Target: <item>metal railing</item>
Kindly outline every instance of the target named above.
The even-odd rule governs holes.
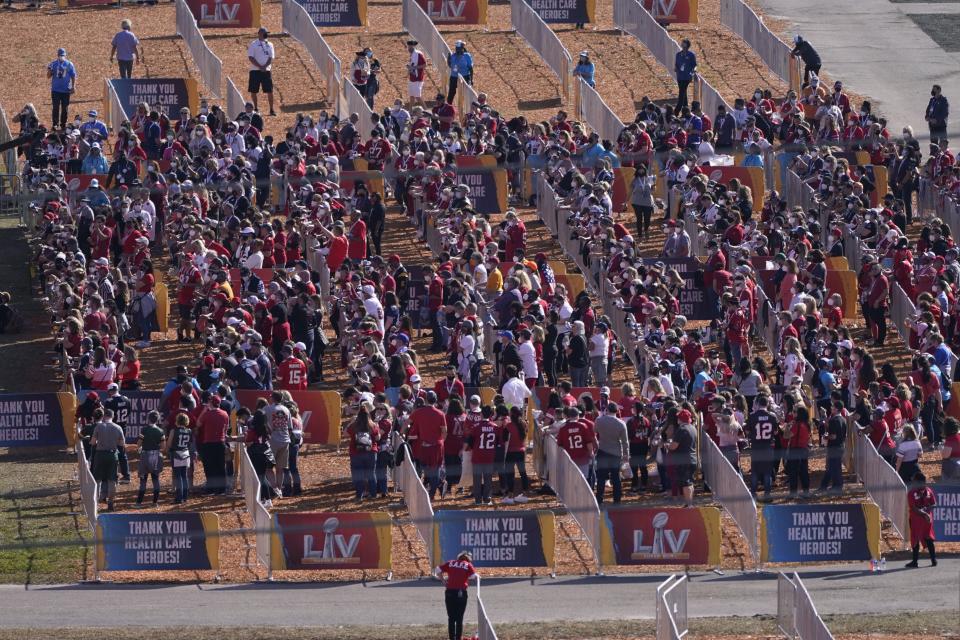
[[[711,438],[701,438],[701,467],[705,482],[709,485],[714,500],[720,504],[730,515],[736,523],[747,544],[749,550],[755,562],[759,559],[758,514],[756,502],[746,484],[742,475],[723,454]]]
[[[332,106],[340,118],[346,118],[342,84],[342,64],[329,45],[321,35],[306,9],[294,0],[282,0],[282,27],[284,31],[304,46],[326,79],[326,95],[328,102],[332,101]]]
[[[76,450],[81,501],[88,525],[92,532],[96,531],[98,516],[98,497],[99,489],[98,484],[92,474],[82,442],[78,440],[75,446]]]
[[[618,140],[619,136],[625,125],[611,108],[607,105],[598,92],[581,78],[577,78],[576,81],[578,89],[577,114],[578,119],[583,120],[588,124],[590,128],[600,136],[601,140],[608,140],[614,143]]]
[[[899,284],[894,282],[891,287],[891,294],[890,317],[892,323],[901,337],[905,345],[909,345],[910,337],[910,329],[906,320],[913,318],[916,312],[916,307]]]
[[[423,483],[412,462],[412,455],[408,445],[403,445],[406,449],[404,453],[404,458],[396,472],[395,481],[403,494],[403,498],[412,522],[415,527],[419,537],[425,546],[431,569],[434,565],[434,547],[433,542],[434,512],[429,495]]]
[[[853,438],[854,446],[853,460],[856,473],[870,498],[879,508],[881,512],[889,521],[906,546],[909,536],[909,515],[906,485],[897,472],[880,454],[866,435],[857,433]]]
[[[480,580],[478,576],[476,593],[477,607],[478,631],[477,637],[481,640],[497,640],[497,635],[492,623],[487,613],[481,596],[480,585]]]
[[[343,108],[346,110],[343,116],[345,120],[351,114],[358,113],[358,121],[356,128],[362,140],[366,141],[370,136],[373,126],[371,117],[373,113],[365,98],[351,82],[345,81],[342,86],[344,101]]]
[[[230,119],[234,119],[240,114],[244,112],[245,108],[246,100],[230,77],[226,77],[226,92],[227,114]]]
[[[793,89],[799,92],[800,84],[799,63],[791,54],[791,47],[778,38],[764,23],[761,17],[756,14],[753,9],[741,0],[720,0],[720,22],[747,43],[758,55],[767,67]]]
[[[792,578],[781,572],[778,577],[777,624],[783,634],[790,638],[796,638],[800,640],[833,640],[833,636],[818,612],[803,582],[798,573],[794,572]]]
[[[525,0],[511,0],[511,21],[512,27],[541,57],[560,80],[563,97],[565,101],[570,98],[573,63],[571,56],[555,33]]]
[[[272,517],[260,500],[261,492],[261,483],[247,451],[245,446],[240,442],[240,477],[245,503],[245,507],[251,517],[254,530],[256,555],[257,559],[268,570],[268,579],[272,578],[272,559],[271,555],[272,543]]]
[[[106,90],[108,97],[108,108],[107,119],[112,130],[115,136],[122,128],[123,122],[129,120],[123,104],[118,95],[110,79],[105,79],[106,86]]]
[[[183,39],[191,53],[194,61],[200,72],[200,76],[213,96],[219,100],[222,96],[222,62],[207,45],[190,9],[184,0],[176,0],[176,33]]]
[[[685,575],[681,576],[673,574],[657,587],[656,606],[656,640],[679,640],[687,635],[689,631],[688,624],[687,598],[688,594],[688,581]]]

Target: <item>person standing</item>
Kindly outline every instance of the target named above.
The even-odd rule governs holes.
[[[425,77],[426,61],[426,57],[417,47],[419,43],[417,40],[412,39],[407,41],[407,49],[410,57],[407,65],[408,77],[408,91],[410,104],[423,106],[422,91]]]
[[[274,488],[274,498],[282,497],[280,487],[290,483],[289,459],[292,427],[292,417],[290,411],[283,403],[283,393],[275,390],[271,395],[271,402],[264,410],[270,435],[270,446],[275,462],[274,476],[271,483]]]
[[[415,458],[420,462],[426,479],[431,501],[441,488],[440,470],[444,460],[444,441],[447,435],[446,415],[436,407],[437,401],[437,395],[433,390],[427,390],[424,397],[424,405],[416,409],[410,416],[410,428],[408,434],[408,440],[415,441],[414,448],[416,454]]]
[[[202,411],[197,419],[197,430],[200,442],[199,453],[204,469],[206,480],[205,492],[209,494],[221,495],[226,492],[226,464],[225,455],[227,431],[230,423],[230,418],[227,412],[221,408],[221,398],[217,395],[211,395],[207,407]]]
[[[577,63],[573,70],[572,74],[576,77],[583,79],[585,83],[591,87],[595,87],[595,64],[590,60],[588,51],[584,50],[579,53],[579,58]]]
[[[118,460],[117,449],[125,445],[125,436],[122,428],[112,421],[113,416],[111,410],[97,409],[94,413],[94,419],[97,420],[90,442],[94,452],[92,472],[95,480],[100,484],[100,499],[106,498],[107,504],[107,511],[113,511],[117,483],[116,482]]]
[[[448,632],[449,640],[461,640],[463,633],[463,621],[468,599],[467,588],[469,579],[473,578],[479,585],[479,576],[472,564],[472,557],[469,552],[463,551],[458,555],[456,560],[447,562],[435,568],[434,575],[441,579],[446,589],[445,594],[445,602],[448,620]]]
[[[926,108],[925,117],[929,127],[931,144],[937,144],[940,148],[944,149],[948,146],[947,133],[947,122],[949,114],[949,104],[947,98],[942,95],[942,90],[940,85],[934,84],[931,90],[931,97]]]
[[[173,475],[174,493],[175,497],[174,504],[181,504],[187,501],[189,493],[189,485],[188,474],[191,464],[190,448],[193,437],[193,432],[190,428],[190,419],[187,414],[181,412],[176,415],[174,422],[174,427],[165,445],[165,450],[171,461]]]
[[[136,501],[136,508],[140,508],[145,496],[148,475],[152,482],[153,496],[152,505],[157,506],[160,493],[160,483],[159,478],[163,465],[161,450],[165,442],[165,433],[159,426],[160,414],[155,410],[148,413],[147,420],[148,424],[143,428],[138,438],[138,450],[139,460],[138,464],[139,486]]]
[[[275,58],[274,44],[268,40],[269,31],[262,26],[258,31],[258,37],[249,44],[247,54],[252,67],[249,74],[248,88],[255,111],[258,107],[258,95],[261,90],[268,97],[269,115],[275,116],[273,96],[272,65]]]
[[[843,414],[844,408],[843,401],[836,400],[832,403],[831,414],[827,424],[826,437],[827,441],[826,464],[826,470],[821,482],[820,493],[828,490],[842,495],[843,487],[842,464],[847,433],[847,421]]]
[[[656,176],[649,176],[647,166],[643,164],[637,166],[635,176],[631,184],[631,203],[636,218],[637,238],[644,239],[649,238],[649,230],[655,204],[653,189],[656,182]]]
[[[672,459],[675,472],[674,478],[680,489],[685,507],[693,506],[694,478],[697,462],[697,431],[693,424],[692,414],[689,410],[683,409],[677,413],[678,428],[674,430],[672,438],[665,443]]]
[[[768,410],[769,401],[766,395],[759,395],[754,402],[755,410],[749,414],[745,429],[750,440],[751,452],[751,493],[756,498],[758,486],[762,481],[765,497],[769,498],[772,487],[772,475],[774,455],[773,445],[775,435],[778,429],[778,421],[776,415]]]
[[[117,383],[110,383],[107,388],[108,397],[103,403],[104,408],[112,412],[114,422],[125,432],[132,408],[132,402],[129,398],[121,394]],[[117,448],[118,460],[118,468],[121,478],[119,484],[130,484],[130,473],[129,464],[124,445]]]
[[[602,503],[608,478],[612,486],[614,504],[619,504],[622,496],[622,486],[620,468],[622,464],[629,464],[630,458],[630,447],[626,423],[618,417],[619,407],[611,401],[606,407],[605,413],[596,420],[594,427],[598,441],[598,446],[596,460],[597,483],[595,493],[598,504]]]
[[[466,51],[465,43],[461,40],[455,41],[455,50],[448,55],[448,66],[450,71],[449,86],[447,96],[447,103],[452,104],[457,92],[459,77],[463,77],[466,83],[472,85],[473,83],[473,62],[471,54]]]
[[[691,44],[690,39],[683,39],[681,42],[681,49],[675,54],[675,66],[674,70],[678,85],[678,97],[675,110],[678,112],[684,107],[688,107],[688,101],[687,90],[696,73],[697,62],[696,55],[690,50]]]
[[[792,56],[801,58],[805,66],[803,85],[807,85],[811,75],[818,76],[821,68],[821,59],[819,55],[809,42],[805,41],[799,34],[794,37],[795,46],[791,53]]]
[[[75,92],[77,76],[75,66],[67,58],[67,51],[61,47],[57,51],[57,58],[47,65],[47,78],[51,80],[52,116],[51,128],[62,128],[66,126],[68,111],[71,95]]]
[[[809,410],[804,406],[798,406],[792,421],[788,421],[785,425],[782,441],[787,455],[786,468],[788,477],[789,497],[796,498],[799,487],[803,489],[803,497],[808,497],[810,485],[809,478],[809,449],[810,429]]]
[[[917,471],[912,478],[911,488],[908,492],[909,520],[912,555],[912,561],[905,565],[908,568],[917,568],[921,542],[926,546],[929,553],[932,566],[937,566],[933,516],[937,501],[935,493],[926,483],[926,478],[922,472]]]
[[[134,62],[145,63],[143,49],[138,38],[132,31],[132,22],[128,19],[124,19],[121,23],[121,30],[113,37],[110,58],[111,64],[116,57],[119,67],[120,78],[131,78]]]
[[[370,62],[366,54],[366,50],[361,50],[356,52],[354,61],[351,67],[351,81],[361,96],[367,97],[367,85],[371,70]],[[372,108],[372,104],[368,105]]]
[[[492,489],[494,473],[497,467],[497,449],[504,444],[505,433],[501,421],[494,418],[494,409],[488,405],[484,405],[481,409],[481,420],[474,422],[464,442],[463,453],[470,451],[473,471],[473,481],[474,501],[476,505],[492,505]]]

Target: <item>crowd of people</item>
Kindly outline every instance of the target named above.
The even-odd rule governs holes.
[[[263,90],[273,111],[270,35],[263,29],[251,46],[251,102],[237,115],[212,104],[168,114],[146,103],[118,130],[110,133],[95,111],[69,122],[64,101],[57,102],[49,131],[31,104],[15,117],[23,136],[24,182],[36,195],[37,270],[65,372],[80,397],[79,431],[110,509],[118,483],[131,481],[125,436],[130,400],[123,393],[141,388],[140,355],[160,328],[157,292],[166,272],[175,283],[176,340],[192,344],[195,360],[176,369],[137,443],[140,505],[150,479],[156,504],[163,461],[172,467],[177,504],[196,492],[231,493],[236,447],[245,446],[269,501],[303,492],[297,461],[305,435],[295,393],[326,381],[324,362],[337,361],[346,378],[343,425],[356,501],[379,500],[389,494],[391,469],[409,455],[425,479],[431,498],[470,491],[476,504],[525,503],[530,489],[525,456],[530,440],[554,436],[604,502],[609,482],[614,503],[621,502],[625,477],[634,491],[654,490],[693,505],[700,432],[707,435],[736,469],[749,451],[751,491],[768,499],[782,472],[790,498],[809,494],[811,451],[825,448],[824,492],[842,493],[847,430],[865,433],[909,486],[918,480],[923,456],[942,459],[942,480],[960,478],[958,422],[946,415],[957,370],[958,253],[949,223],[913,207],[921,177],[951,196],[958,192],[960,169],[947,145],[945,102],[936,86],[926,120],[938,136],[925,160],[910,126],[895,140],[866,100],[855,110],[839,81],[828,96],[809,42],[796,42],[807,69],[803,90],[778,101],[764,88],[706,115],[697,101],[661,106],[649,99],[616,140],[604,140],[563,111],[540,123],[502,115],[481,95],[463,115],[453,106],[457,74],[473,79],[472,59],[460,42],[451,57],[451,89],[426,106],[415,92],[422,55],[411,40],[410,107],[398,100],[361,128],[358,115],[298,114],[279,141],[267,134],[255,95]],[[535,250],[521,211],[530,204],[525,168],[537,169],[559,197],[567,230],[588,266],[586,291],[574,295],[553,272],[558,256]],[[741,152],[744,166],[765,167],[777,151],[779,162],[817,192],[817,209],[803,210],[770,189],[757,211],[749,184],[709,180],[708,163]],[[508,173],[511,206],[499,221],[478,208],[461,176],[465,157],[487,156]],[[858,300],[873,343],[858,345],[843,296],[827,287],[829,263],[855,241],[864,249]],[[892,286],[900,286],[917,309],[909,324],[913,362],[906,376],[874,355],[888,341],[887,320]],[[382,255],[389,205],[407,216],[410,235],[435,229],[442,240],[427,264],[405,264],[400,254]],[[671,259],[705,257],[700,286],[714,321],[698,324],[679,313],[687,282]],[[351,81],[373,105],[380,62],[367,49],[357,52]],[[642,384],[624,384],[614,402],[608,384],[625,354],[640,362]],[[626,198],[636,220],[625,223],[614,203],[613,185],[622,166],[636,170]],[[430,382],[414,339],[428,328],[444,374]],[[77,73],[64,52],[49,68],[53,91],[72,92]],[[768,358],[754,347],[760,313],[773,314],[777,334]],[[144,56],[127,23],[115,44],[127,62]],[[655,224],[664,226],[663,262],[641,254]],[[70,193],[66,179],[73,174],[107,175],[80,193]],[[856,163],[860,152],[889,175],[888,192],[880,194],[875,172]],[[676,63],[687,74],[697,65],[686,41]],[[262,391],[256,406],[241,406],[236,391]],[[628,317],[630,335],[614,335],[615,313]],[[593,66],[586,54],[577,73],[592,82]],[[204,468],[204,487],[192,484],[197,461]],[[544,406],[535,393],[544,386],[552,389]],[[483,386],[494,386],[494,398],[482,400]]]

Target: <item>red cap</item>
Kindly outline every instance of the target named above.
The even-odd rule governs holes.
[[[210,400],[211,404],[215,406],[219,406],[221,404],[221,400],[220,396],[216,395],[211,395]]]
[[[214,356],[208,355],[203,357],[202,361],[204,365],[213,365],[215,362]]]
[[[401,261],[400,256],[396,254],[393,254],[389,256],[388,260],[389,262],[393,262],[400,263]]]
[[[704,383],[704,390],[707,391],[711,391],[715,392],[717,390],[717,386],[716,382],[712,380],[709,380]]]
[[[681,424],[692,424],[692,413],[688,410],[685,409],[680,411],[677,415],[678,421]]]
[[[99,396],[96,392],[92,391],[91,391],[87,393],[86,398],[89,400],[95,400],[99,398]]]

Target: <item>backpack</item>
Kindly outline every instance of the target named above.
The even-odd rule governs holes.
[[[371,433],[366,431],[364,432],[357,432],[354,436],[355,443],[358,449],[365,451],[371,450],[373,445]]]

